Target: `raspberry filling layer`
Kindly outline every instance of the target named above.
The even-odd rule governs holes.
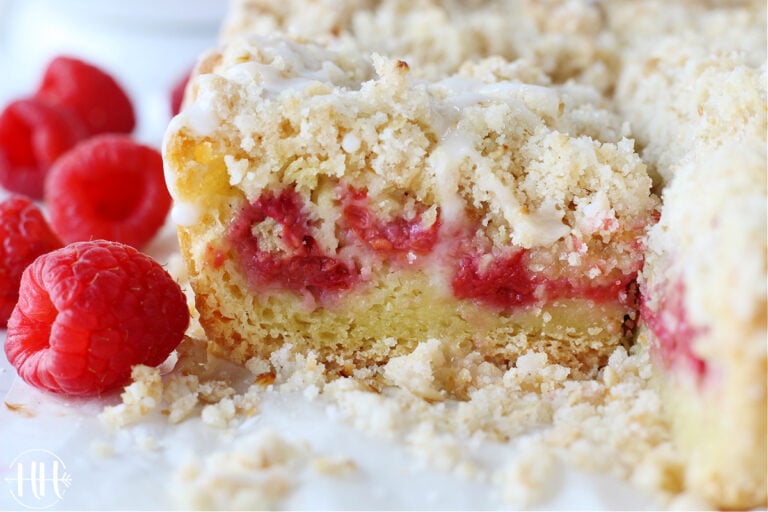
[[[634,294],[632,286],[637,276],[636,272],[624,275],[606,284],[592,285],[575,284],[566,279],[551,279],[530,271],[528,263],[529,251],[522,249],[507,255],[495,257],[486,253],[476,253],[464,255],[459,258],[452,284],[454,295],[460,299],[473,299],[486,305],[502,309],[545,303],[556,299],[573,298],[581,298],[600,303],[615,301],[623,305],[632,305],[634,301]]]
[[[267,192],[242,210],[229,231],[228,239],[239,256],[241,267],[253,288],[281,288],[299,292],[308,291],[315,295],[350,289],[360,278],[358,270],[349,266],[335,257],[324,254],[310,232],[310,222],[302,207],[303,201],[295,190],[285,189],[279,193]],[[278,249],[263,249],[253,231],[253,227],[271,218],[276,224],[276,231],[282,246]]]
[[[427,207],[416,202],[410,217],[397,216],[383,220],[372,211],[366,191],[340,187],[341,215],[335,229],[342,234],[340,246],[354,245],[362,251],[371,252],[381,261],[397,262],[407,259],[411,263],[421,256],[420,262],[450,266],[452,293],[458,299],[467,299],[500,310],[544,304],[553,300],[567,298],[581,298],[598,303],[617,303],[630,308],[634,308],[636,272],[606,276],[598,282],[579,275],[577,279],[551,278],[530,270],[529,251],[517,248],[497,255],[481,249],[483,244],[474,239],[478,226],[446,231],[452,239],[439,244],[440,222],[439,211],[432,222],[425,221]],[[308,292],[317,297],[348,290],[363,280],[359,269],[334,255],[325,253],[312,235],[312,226],[302,198],[295,190],[289,188],[279,192],[266,192],[255,201],[242,209],[228,232],[227,239],[239,258],[241,271],[247,278],[252,290],[285,289],[303,294]],[[259,241],[259,226],[271,219],[272,224],[268,237],[275,239],[267,243]],[[441,255],[432,259],[427,258],[436,253],[439,245]]]
[[[418,205],[416,215],[410,220],[403,217],[396,217],[387,221],[383,221],[372,214],[369,208],[366,190],[350,189],[344,194],[342,212],[344,220],[351,230],[370,247],[381,254],[405,254],[410,253],[424,255],[431,252],[437,240],[437,235],[440,223],[438,219],[429,226],[425,226],[422,218],[426,209],[422,205]]]
[[[682,282],[678,282],[672,289],[670,293],[662,294],[656,309],[649,307],[644,293],[640,303],[640,312],[642,320],[652,333],[655,339],[650,345],[651,353],[662,366],[668,370],[682,367],[688,370],[699,379],[703,378],[707,373],[707,363],[695,354],[692,347],[695,340],[701,333],[701,329],[694,327],[689,320],[684,306],[685,288]]]

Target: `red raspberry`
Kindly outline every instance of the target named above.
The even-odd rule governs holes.
[[[71,112],[41,99],[33,98],[14,101],[6,107],[0,115],[0,184],[8,190],[24,194],[36,199],[42,198],[45,178],[50,167],[58,157],[72,147],[87,134],[85,127]]]
[[[39,257],[24,272],[21,280],[19,301],[9,320],[5,349],[8,359],[23,380],[37,388],[73,395],[96,395],[128,383],[132,366],[139,364],[155,366],[163,362],[180,342],[189,323],[189,312],[184,295],[178,285],[156,261],[129,246],[109,241],[99,240],[75,243]]]
[[[135,125],[135,115],[130,99],[117,82],[107,73],[95,66],[74,58],[61,56],[51,61],[46,69],[37,94],[72,109],[88,128],[91,134],[108,133],[131,133]]]
[[[40,255],[60,248],[62,244],[58,237],[52,232],[41,212],[29,199],[19,196],[7,198],[0,203],[0,259],[0,327],[5,327],[12,310],[18,300],[19,285],[23,271],[36,258]]]
[[[162,157],[156,149],[136,143],[128,135],[100,135],[81,143],[59,159],[50,172],[46,182],[45,199],[48,205],[51,224],[58,235],[66,242],[100,239],[114,240],[141,248],[154,236],[163,224],[171,205],[171,199],[164,181]]]
[[[539,300],[536,294],[537,287],[539,283],[535,275],[527,268],[526,260],[527,250],[520,250],[511,254],[497,257],[486,265],[481,265],[483,253],[465,255],[460,258],[452,283],[454,295],[460,299],[474,299],[482,303],[500,308],[510,308],[534,304]]]

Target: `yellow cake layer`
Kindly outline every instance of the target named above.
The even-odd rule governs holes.
[[[273,351],[288,343],[300,352],[314,352],[320,360],[341,372],[385,363],[392,357],[410,353],[419,343],[431,338],[438,338],[478,349],[491,361],[503,366],[530,350],[546,352],[552,360],[572,368],[575,375],[592,375],[607,359],[616,346],[629,341],[622,329],[627,308],[616,303],[598,304],[582,299],[567,299],[556,301],[543,307],[527,307],[504,313],[468,300],[457,300],[446,287],[438,285],[422,272],[398,271],[374,277],[363,286],[348,293],[332,307],[317,307],[313,304],[303,304],[302,298],[291,292],[250,294],[233,264],[224,263],[219,269],[210,269],[195,280],[196,305],[201,315],[201,321],[219,354],[240,363],[252,357],[268,358]]]

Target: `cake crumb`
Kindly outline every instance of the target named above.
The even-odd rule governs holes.
[[[230,398],[237,393],[236,392],[227,381],[220,379],[214,379],[202,382],[201,382],[197,388],[200,400],[205,403],[212,404],[219,403],[226,399]]]
[[[235,417],[236,411],[235,405],[233,400],[229,398],[225,398],[215,404],[210,404],[203,407],[201,415],[202,421],[207,425],[219,428],[226,428],[229,424],[231,420]]]
[[[527,508],[540,503],[547,495],[547,491],[552,489],[558,482],[560,478],[559,471],[561,467],[553,453],[540,444],[536,443],[522,443],[518,454],[501,468],[494,476],[494,481],[501,491],[501,496],[504,501],[517,506]]]
[[[464,448],[461,438],[447,433],[437,431],[435,425],[430,422],[423,422],[415,427],[405,438],[410,452],[414,454],[421,460],[425,462],[430,466],[443,471],[451,472],[469,480],[477,471],[475,462],[463,456]]]
[[[199,385],[199,378],[194,375],[171,374],[168,378],[165,383],[164,395],[169,406],[168,411],[168,418],[171,423],[178,423],[190,416],[194,411],[199,402],[197,389]]]
[[[272,373],[272,367],[269,361],[258,357],[252,357],[245,363],[245,367],[252,373],[257,376],[268,373]]]
[[[262,390],[260,385],[256,384],[251,386],[243,393],[234,395],[232,398],[238,415],[241,415],[247,418],[256,415],[259,409],[260,397]]]
[[[179,468],[173,478],[170,494],[178,507],[184,509],[229,510],[252,510],[275,509],[292,491],[299,484],[301,469],[307,465],[307,458],[312,451],[306,446],[291,443],[270,430],[262,430],[237,440],[231,449],[216,452],[202,459],[193,458]]]
[[[141,450],[147,452],[155,451],[159,449],[160,445],[155,437],[145,434],[137,437],[136,440],[136,446]]]
[[[158,369],[139,365],[134,368],[131,382],[121,395],[122,403],[115,406],[106,406],[100,416],[102,423],[116,430],[143,420],[152,412],[157,411],[172,424],[176,424],[198,414],[204,424],[216,428],[227,428],[234,422],[254,415],[258,412],[259,396],[259,386],[251,386],[241,393],[232,387],[230,375],[221,369],[209,357],[204,340],[186,337],[178,348],[176,365],[170,373],[164,374]]]
[[[396,385],[408,390],[415,395],[427,400],[441,401],[445,399],[445,387],[439,379],[440,375],[436,372],[446,366],[447,358],[438,339],[430,339],[418,345],[411,354],[392,358],[385,366],[384,375]]]
[[[135,423],[139,421],[157,408],[162,398],[163,386],[160,372],[157,368],[153,368],[143,365],[138,365],[133,368],[131,373],[132,383],[127,386],[121,395],[122,403],[115,406],[107,406],[98,417],[105,426],[116,429]]]
[[[339,457],[333,457],[320,456],[313,458],[310,462],[313,470],[320,474],[339,477],[347,477],[357,472],[358,470],[357,464],[351,459]]]
[[[276,376],[276,382],[279,386],[280,390],[285,392],[296,391],[304,392],[313,386],[321,390],[327,381],[325,365],[317,360],[316,355],[311,351],[305,354],[294,352],[293,346],[289,344],[275,351],[269,359],[274,368]],[[310,397],[313,392],[309,392]]]
[[[114,456],[114,449],[113,445],[109,443],[102,440],[95,440],[90,443],[89,448],[89,452],[92,456],[104,459],[110,458]]]

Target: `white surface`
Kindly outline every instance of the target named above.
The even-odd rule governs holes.
[[[64,54],[75,56],[96,64],[111,73],[125,89],[134,102],[138,117],[137,137],[146,142],[159,144],[170,114],[170,92],[173,86],[191,67],[200,53],[216,44],[217,28],[223,16],[227,1],[221,0],[0,0],[0,68],[4,71],[0,86],[0,101],[31,94],[37,86],[42,71],[52,56]]]
[[[116,402],[116,396],[103,400],[73,400],[42,393],[20,382],[2,354],[0,358],[0,396],[6,404],[22,404],[30,416],[19,414],[0,404],[0,510],[23,508],[12,499],[8,481],[10,461],[27,449],[51,450],[63,460],[72,476],[72,486],[54,509],[166,509],[170,507],[166,484],[174,470],[192,454],[200,456],[228,445],[233,439],[268,425],[290,441],[307,440],[319,454],[352,458],[360,469],[351,479],[303,476],[301,484],[285,504],[286,508],[311,509],[506,509],[511,505],[501,501],[496,487],[487,482],[475,482],[423,466],[400,445],[359,432],[343,424],[322,402],[291,395],[266,394],[258,415],[231,432],[206,427],[196,418],[173,427],[160,419],[115,433],[105,430],[96,417],[106,403]],[[118,2],[28,0],[12,2],[0,0],[0,67],[5,75],[0,84],[0,103],[32,92],[46,62],[53,54],[68,53],[102,65],[124,84],[138,108],[138,138],[158,147],[168,117],[170,87],[191,66],[197,53],[213,44],[224,0],[121,2],[140,10],[148,5],[150,21],[140,17],[125,18]],[[584,474],[568,470],[552,485],[551,497],[538,506],[543,509],[653,509],[655,503],[623,484],[603,476]],[[490,444],[466,447],[488,462],[502,461],[511,447]],[[102,441],[114,446],[115,457],[105,458],[91,454],[92,443]],[[163,252],[174,244],[173,230],[166,230],[151,250]],[[157,450],[137,450],[137,440],[149,436],[157,440]],[[5,332],[0,330],[0,340],[4,342]]]

